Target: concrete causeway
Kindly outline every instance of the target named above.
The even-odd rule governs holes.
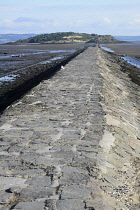
[[[113,100],[106,90],[108,84],[110,91],[114,91],[109,83],[108,78],[112,81],[111,72],[108,68],[114,67],[119,68],[118,65],[105,60],[107,55],[99,49],[95,47],[90,47],[66,65],[50,79],[44,80],[20,99],[6,109],[1,116],[0,123],[0,154],[1,158],[0,171],[0,209],[4,210],[8,209],[37,210],[103,210],[138,209],[138,187],[136,187],[136,179],[131,183],[134,173],[137,178],[139,151],[140,145],[138,139],[138,114],[136,105],[137,101],[133,99],[133,105],[131,102],[127,107],[131,121],[126,129],[120,125],[122,119],[124,127],[128,122],[123,120],[126,113],[124,108],[122,113],[123,117],[117,114],[117,108],[112,111],[109,106],[112,106]],[[125,81],[117,90],[124,88],[123,96],[128,97],[125,83],[132,83],[125,73],[114,74],[116,76],[116,86],[126,77]],[[132,187],[131,194],[131,203],[125,198],[126,193],[130,199],[129,189],[129,183]],[[131,105],[136,108],[131,114]],[[137,85],[129,85],[136,90]],[[120,175],[125,182],[121,183]],[[125,141],[130,140],[126,136],[131,139],[127,145]],[[132,177],[124,177],[131,173]],[[137,161],[137,165],[130,165]],[[119,143],[122,136],[123,141]],[[129,167],[129,171],[127,175],[127,168]],[[130,132],[127,136],[127,130]],[[108,101],[109,96],[111,102]],[[112,92],[116,97],[115,92]]]

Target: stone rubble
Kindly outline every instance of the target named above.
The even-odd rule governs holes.
[[[140,189],[139,185],[140,173],[139,174],[140,168],[140,113],[138,108],[140,104],[140,87],[131,81],[127,74],[123,73],[123,69],[121,69],[120,65],[113,61],[111,55],[107,54],[100,50],[98,52],[98,63],[101,74],[103,78],[103,83],[102,102],[101,102],[103,109],[106,113],[105,117],[106,123],[103,136],[99,144],[103,150],[98,153],[98,162],[102,179],[104,182],[100,186],[103,191],[112,198],[115,199],[114,209],[138,210],[140,208],[139,201],[139,197]],[[110,201],[111,204],[111,198]]]
[[[0,188],[0,209],[4,210],[8,209],[37,210],[109,210],[135,210],[139,208],[138,195],[139,160],[140,154],[140,142],[138,139],[139,132],[138,91],[138,86],[130,81],[127,75],[119,70],[119,65],[111,61],[108,54],[95,47],[90,47],[71,61],[66,65],[50,79],[44,80],[25,95],[6,109],[1,116],[0,125]]]

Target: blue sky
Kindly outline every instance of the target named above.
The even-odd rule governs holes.
[[[0,0],[0,34],[5,33],[34,33],[38,34],[45,33],[49,33],[67,31],[81,32],[102,34],[121,35],[140,35],[140,0]]]

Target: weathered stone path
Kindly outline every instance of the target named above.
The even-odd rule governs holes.
[[[102,136],[104,120],[102,107],[99,102],[102,85],[101,80],[101,76],[98,70],[96,62],[97,52],[96,48],[89,48],[65,66],[64,70],[59,71],[54,77],[49,80],[45,80],[36,87],[16,103],[6,110],[1,119],[2,123],[0,129],[1,143],[2,149],[0,153],[1,157],[1,166],[0,170],[1,176],[1,199],[0,203],[5,207],[8,200],[9,209],[42,209],[44,206],[46,209],[71,210],[81,210],[93,206],[89,202],[93,200],[93,192],[95,188],[98,188],[97,184],[92,186],[91,176],[95,178],[98,176],[98,169],[96,165],[96,159],[98,151],[98,144]]]
[[[90,47],[85,51],[70,62],[50,79],[42,82],[34,88],[18,101],[6,109],[1,116],[0,128],[0,210],[20,209],[25,210],[85,210],[138,210],[139,203],[138,198],[139,190],[138,183],[140,163],[139,119],[138,105],[139,87],[131,82],[125,73],[120,71],[120,67],[111,57],[95,47]]]

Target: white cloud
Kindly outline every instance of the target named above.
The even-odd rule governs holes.
[[[111,22],[111,20],[107,17],[103,17],[103,21],[106,23],[110,24]]]
[[[140,24],[140,15],[137,15],[133,16],[130,22],[128,22],[132,25],[135,25]]]
[[[140,24],[140,19],[134,19],[134,20],[130,22],[130,24],[135,25]]]
[[[104,1],[102,0],[97,1],[89,0],[88,2],[84,0],[83,1],[77,0],[76,1],[52,0],[47,1],[45,0],[30,0],[26,1],[12,0],[5,0],[3,4],[0,5],[0,29],[1,33],[27,33],[49,33],[59,31],[71,31],[104,34],[127,34],[128,35],[133,33],[135,35],[140,33],[140,21],[139,8],[140,2],[136,4],[135,0],[128,2],[127,0],[123,1],[119,0],[115,1],[109,0]],[[5,2],[12,2],[9,4]]]
[[[140,17],[139,19],[135,19],[134,22],[136,23],[140,23]]]

